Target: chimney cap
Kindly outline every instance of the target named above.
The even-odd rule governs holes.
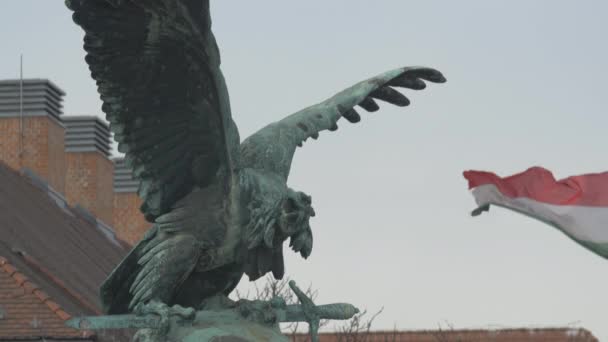
[[[54,121],[62,126],[61,117],[63,113],[61,103],[65,95],[64,91],[48,79],[23,79],[23,92],[20,91],[20,79],[5,79],[0,81],[0,117],[18,117],[22,114],[27,117],[42,116],[50,117]],[[23,99],[20,98],[22,93]]]
[[[116,157],[112,159],[114,166],[114,191],[118,193],[126,193],[124,192],[137,193],[140,182],[133,176],[132,171],[126,164],[124,157]]]
[[[64,96],[67,94],[61,88],[54,83],[48,79],[36,78],[30,78],[26,79],[23,79],[23,86],[41,85],[46,86],[55,92],[59,96]],[[21,79],[5,79],[0,81],[0,88],[19,86]]]
[[[71,123],[86,122],[94,122],[109,130],[110,128],[109,123],[102,119],[98,116],[92,115],[73,115],[69,114],[71,115],[66,115],[62,117],[63,120]]]
[[[108,158],[111,154],[111,133],[108,124],[98,117],[91,115],[70,115],[62,118],[66,127],[65,142],[65,148],[66,152],[92,152],[97,151],[102,153]]]

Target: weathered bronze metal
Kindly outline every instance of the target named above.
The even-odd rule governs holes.
[[[221,72],[219,51],[212,32],[208,0],[66,0],[66,4],[73,12],[73,20],[85,30],[84,46],[87,62],[103,102],[102,108],[128,165],[140,183],[138,194],[143,199],[142,211],[153,226],[101,286],[101,297],[104,310],[109,314],[126,314],[136,309],[160,313],[165,320],[169,316],[166,306],[179,305],[200,310],[208,299],[219,295],[227,296],[237,285],[244,273],[253,281],[270,272],[278,279],[284,276],[283,243],[289,238],[291,248],[306,259],[312,252],[313,240],[309,219],[315,215],[310,195],[288,188],[287,182],[294,153],[308,138],[317,139],[323,130],[335,131],[340,117],[354,124],[361,119],[356,106],[371,112],[379,110],[376,99],[399,106],[407,106],[410,101],[393,87],[424,90],[426,81],[441,83],[446,81],[439,71],[422,67],[408,67],[392,70],[357,84],[318,104],[311,106],[263,128],[241,143],[236,125],[232,119],[227,89]],[[133,320],[146,326],[150,320]],[[302,311],[312,310],[310,305],[304,304]]]
[[[275,297],[269,302],[257,300],[241,300],[237,302],[232,302],[227,305],[221,301],[216,301],[204,310],[196,311],[191,308],[184,308],[178,305],[169,307],[162,303],[153,301],[144,306],[140,304],[136,307],[133,314],[127,314],[103,316],[79,317],[73,318],[65,322],[67,326],[77,329],[85,330],[122,329],[130,328],[147,329],[138,334],[147,336],[142,341],[184,340],[183,336],[194,334],[198,336],[202,333],[209,333],[208,328],[213,327],[217,330],[219,326],[224,326],[223,336],[237,336],[243,338],[248,338],[246,332],[251,329],[256,329],[261,334],[277,337],[263,339],[267,341],[274,339],[283,340],[278,334],[278,323],[287,322],[308,322],[313,342],[319,340],[317,335],[320,320],[348,320],[360,311],[351,304],[340,303],[316,306],[308,296],[296,286],[295,282],[290,281],[289,286],[296,295],[301,304],[295,304],[287,305],[281,297]],[[233,330],[238,324],[249,328]]]

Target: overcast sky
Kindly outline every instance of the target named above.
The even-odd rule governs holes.
[[[449,82],[430,86],[422,92],[409,91],[412,105],[404,109],[385,106],[379,112],[365,116],[359,125],[342,124],[336,133],[326,133],[297,152],[289,185],[312,195],[317,215],[312,222],[316,242],[311,257],[305,262],[290,251],[286,253],[287,273],[304,286],[311,282],[319,291],[318,303],[345,301],[373,311],[385,307],[374,328],[433,329],[448,322],[456,328],[574,326],[586,327],[602,340],[608,339],[606,319],[608,262],[580,247],[553,228],[498,207],[475,219],[468,215],[474,203],[461,172],[466,169],[490,170],[505,176],[536,165],[552,169],[557,177],[608,170],[608,110],[605,81],[608,77],[608,50],[606,43],[608,1],[408,1],[402,0],[212,1],[213,28],[222,52],[223,68],[232,101],[233,114],[243,138],[268,123],[328,97],[358,81],[393,68],[408,65],[426,65],[442,70]],[[0,78],[14,78],[19,76],[19,53],[24,53],[24,76],[30,78],[49,78],[66,91],[65,114],[102,114],[100,102],[83,57],[81,29],[73,23],[63,1],[5,0],[0,1]]]

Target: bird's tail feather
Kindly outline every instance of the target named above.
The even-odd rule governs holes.
[[[157,227],[154,225],[141,241],[136,245],[120,263],[110,274],[102,284],[100,288],[100,295],[103,312],[107,314],[123,314],[129,312],[128,307],[132,296],[129,290],[139,270],[142,266],[138,265],[138,260],[141,255],[141,252],[156,234]]]

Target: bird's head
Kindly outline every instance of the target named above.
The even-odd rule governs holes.
[[[288,188],[288,193],[281,203],[281,212],[278,224],[280,230],[283,236],[290,238],[290,246],[295,252],[299,252],[305,259],[310,255],[312,248],[312,233],[309,222],[310,218],[315,216],[315,212],[311,204],[311,197],[303,192],[297,192]]]

